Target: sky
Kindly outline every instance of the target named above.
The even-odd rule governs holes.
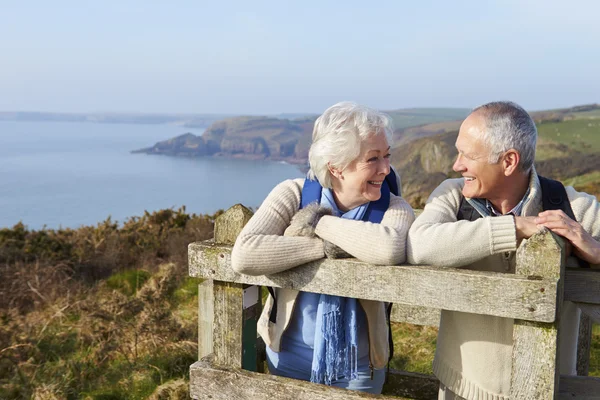
[[[318,113],[340,100],[350,100],[384,110],[413,107],[472,107],[492,100],[513,100],[530,110],[545,109],[600,102],[600,2],[595,0],[411,1],[283,1],[158,1],[148,0],[66,1],[0,0],[0,111],[188,113],[249,114]]]

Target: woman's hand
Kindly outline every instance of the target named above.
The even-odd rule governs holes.
[[[284,232],[284,236],[295,236],[316,237],[315,233],[315,229],[321,217],[327,215],[332,215],[332,210],[329,208],[320,206],[317,202],[311,204],[300,210],[293,216],[289,226]]]
[[[545,227],[569,241],[573,247],[573,252],[580,258],[592,264],[600,264],[600,243],[596,240],[577,222],[568,217],[562,210],[549,210],[540,213],[535,220],[536,223]]]
[[[338,246],[326,240],[323,240],[324,246],[324,252],[327,258],[337,259],[340,258],[352,258],[353,256],[348,253],[344,250],[342,249]]]

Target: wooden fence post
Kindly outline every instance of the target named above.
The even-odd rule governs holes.
[[[511,385],[511,400],[543,400],[556,398],[558,394],[560,365],[558,360],[559,334],[558,328],[562,305],[565,265],[564,241],[548,231],[533,236],[522,244],[517,251],[516,274],[527,276],[531,279],[539,279],[550,278],[558,280],[557,290],[556,318],[553,323],[532,322],[521,320],[515,320],[513,331],[513,351]],[[530,304],[531,309],[535,309],[535,304]]]
[[[255,372],[257,367],[256,344],[257,331],[256,325],[261,307],[259,291],[259,287],[219,281],[213,281],[214,316],[212,333],[213,341],[214,360],[217,365],[247,369]],[[240,232],[252,216],[252,212],[240,204],[236,204],[216,219],[215,224],[215,243],[233,245]],[[230,255],[221,254],[220,257],[225,263]]]
[[[583,312],[581,312],[577,348],[577,376],[587,376],[589,372],[590,360],[590,348],[592,336],[592,321],[590,317]]]
[[[214,284],[212,279],[205,279],[198,287],[198,307],[199,312],[198,319],[198,361],[213,353],[213,328],[214,306],[214,297],[213,286]]]

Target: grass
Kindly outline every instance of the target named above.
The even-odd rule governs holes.
[[[595,171],[590,173],[567,179],[563,183],[567,186],[572,186],[576,188],[581,187],[587,186],[595,184],[597,185],[600,181],[600,171]]]
[[[592,337],[590,349],[591,349],[590,362],[589,375],[592,376],[600,377],[600,325],[594,324],[592,331]]]
[[[573,116],[577,119],[596,119],[600,118],[600,110],[591,110],[593,111],[589,111],[574,113]]]
[[[600,121],[591,119],[576,119],[557,122],[542,123],[538,125],[538,133],[541,138],[550,139],[554,141],[568,146],[575,150],[587,153],[594,153],[600,151]]]
[[[151,274],[145,270],[135,269],[114,274],[107,279],[106,283],[109,288],[120,291],[122,293],[128,296],[134,295],[143,284],[150,278]]]
[[[392,323],[392,335],[394,343],[394,356],[390,363],[390,367],[395,369],[426,374],[432,374],[432,364],[435,348],[437,333],[437,328],[431,327],[414,325],[405,323]]]

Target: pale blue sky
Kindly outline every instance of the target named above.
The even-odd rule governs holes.
[[[337,101],[352,100],[381,109],[436,106],[471,107],[483,102],[502,99],[514,100],[530,110],[600,102],[600,2],[593,0],[415,1],[223,1],[217,2],[193,1],[23,1],[0,0],[0,111],[229,113],[254,114],[289,112],[320,112]]]

